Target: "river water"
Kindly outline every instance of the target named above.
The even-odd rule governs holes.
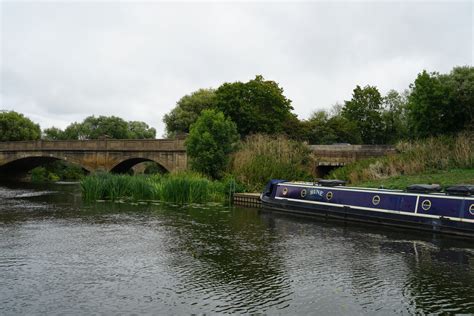
[[[156,203],[132,204],[104,203],[82,204],[78,185],[60,184],[39,187],[29,184],[0,184],[0,315],[37,314],[59,315],[70,314],[205,314],[247,313],[319,315],[474,313],[474,243],[422,233],[336,222],[329,222],[253,209],[203,205],[180,206]]]

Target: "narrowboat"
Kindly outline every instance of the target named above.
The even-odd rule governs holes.
[[[260,198],[264,208],[278,211],[314,215],[338,219],[360,221],[371,223],[404,227],[450,234],[467,237],[474,237],[474,185],[458,185],[446,188],[442,193],[440,185],[417,184],[409,186],[406,190],[395,190],[352,187],[346,186],[344,181],[338,180],[320,180],[316,182],[290,182],[283,180],[270,180]]]

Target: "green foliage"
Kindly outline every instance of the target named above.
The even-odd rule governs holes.
[[[291,113],[291,101],[283,95],[283,90],[275,81],[264,80],[263,76],[256,76],[256,78],[247,82],[224,83],[217,90],[209,89],[201,89],[180,99],[174,109],[169,113],[165,115],[163,120],[165,123],[168,136],[173,136],[183,133],[189,133],[191,125],[195,122],[203,110],[214,109],[221,111],[236,124],[239,134],[243,137],[250,134],[260,132],[269,134],[282,133],[287,133],[291,135],[298,135],[298,121],[295,115]]]
[[[34,182],[48,182],[48,171],[43,167],[37,167],[31,170],[31,181]]]
[[[12,111],[0,111],[0,141],[15,141],[36,140],[40,139],[41,134],[41,130],[38,124],[33,123],[30,119],[26,117],[22,114]]]
[[[238,140],[238,136],[235,125],[230,119],[226,118],[223,113],[213,110],[204,110],[194,124],[192,124],[189,136],[186,141],[187,152],[191,161],[191,168],[196,171],[203,173],[216,179],[221,177],[228,164],[228,155],[232,152],[234,143]]]
[[[422,174],[434,170],[448,170],[458,168],[467,169],[474,168],[474,135],[471,133],[462,133],[456,136],[443,136],[410,142],[401,142],[397,144],[398,153],[396,154],[383,157],[360,160],[340,168],[336,169],[330,173],[329,177],[347,180],[353,184],[357,184],[361,182],[384,179],[401,176]]]
[[[156,135],[156,131],[154,128],[150,128],[146,123],[138,121],[133,121],[127,122],[118,117],[112,116],[101,116],[97,117],[93,116],[89,116],[80,123],[76,122],[72,123],[63,131],[59,128],[53,127],[44,130],[44,138],[48,140],[74,140],[97,139],[104,136],[116,139],[153,139]]]
[[[429,73],[426,71],[421,72],[417,77],[414,83],[410,85],[411,91],[408,100],[408,113],[410,128],[415,137],[424,137],[456,133],[474,125],[474,67],[467,67],[455,67],[450,74]]]
[[[261,133],[272,134],[285,132],[285,123],[294,116],[291,112],[292,108],[291,101],[283,95],[283,90],[275,81],[264,80],[263,76],[256,76],[256,78],[245,83],[239,82],[229,83],[225,83],[216,90],[216,108],[221,111],[234,122],[236,123],[239,134],[243,137],[255,133]]]
[[[360,134],[355,122],[350,121],[341,115],[335,115],[331,117],[326,111],[318,111],[313,113],[309,120],[301,122],[302,126],[302,140],[306,141],[311,144],[322,144],[345,143],[358,144],[362,142]]]
[[[248,190],[260,192],[268,181],[273,178],[291,180],[312,180],[311,172],[312,162],[309,148],[302,143],[290,140],[284,136],[272,137],[265,135],[258,134],[249,136],[242,143],[239,150],[232,155],[232,161],[230,169],[230,173],[235,176],[236,180],[240,183],[244,184]]]
[[[145,165],[144,174],[163,174],[167,172],[167,170],[156,162],[146,162],[144,163]]]
[[[56,127],[50,127],[52,128],[47,128],[43,130],[43,139],[48,140],[62,140],[66,139],[66,135],[65,132],[60,129]]]
[[[171,137],[180,134],[189,133],[190,127],[197,119],[203,110],[215,108],[216,98],[215,91],[212,89],[199,89],[199,90],[183,97],[178,101],[175,108],[168,114],[164,115],[163,121],[165,124],[168,137]]]
[[[181,173],[147,176],[143,175],[137,176],[105,174],[97,174],[86,177],[81,181],[81,186],[83,197],[86,201],[109,200],[156,200],[180,204],[195,203],[218,202],[224,202],[228,200],[230,182],[226,182],[212,181],[199,174],[190,172]]]
[[[342,110],[342,116],[346,118],[349,121],[354,122],[359,130],[362,140],[364,144],[378,144],[383,143],[382,139],[384,138],[384,130],[381,116],[383,99],[377,88],[373,86],[366,86],[363,88],[357,86],[353,91],[353,95],[351,101],[345,101],[344,107]]]
[[[65,161],[58,160],[39,167],[37,167],[31,170],[31,182],[55,182],[61,180],[79,180],[84,177],[85,173],[81,167],[77,165],[65,162]]]
[[[137,121],[129,121],[128,124],[128,138],[131,139],[154,139],[156,136],[156,131],[154,128],[150,128],[145,122]]]
[[[384,128],[384,143],[395,143],[400,140],[408,138],[409,134],[408,135],[407,114],[406,112],[407,108],[407,91],[405,94],[401,94],[394,90],[390,90],[384,98],[383,100],[384,110],[382,113],[382,120]]]

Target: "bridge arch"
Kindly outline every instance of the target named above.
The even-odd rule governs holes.
[[[0,173],[7,174],[25,174],[29,171],[37,167],[56,161],[62,161],[66,162],[71,163],[80,167],[88,173],[92,170],[87,166],[84,166],[81,162],[74,159],[68,159],[68,157],[59,156],[53,155],[31,155],[26,157],[22,156],[15,157],[11,158],[3,163],[0,167]]]
[[[129,158],[123,159],[123,160],[113,166],[110,170],[110,172],[115,173],[124,173],[126,172],[134,166],[140,163],[145,162],[154,162],[160,166],[164,171],[164,172],[168,173],[172,170],[167,166],[168,165],[159,159],[155,159],[147,157],[131,157]]]

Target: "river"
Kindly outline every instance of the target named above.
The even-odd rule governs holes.
[[[253,209],[207,205],[180,206],[153,202],[133,204],[107,203],[83,204],[78,184],[41,185],[4,183],[0,185],[0,315],[37,314],[59,315],[70,314],[204,314],[249,313],[319,315],[474,313],[474,243],[429,234],[349,223],[329,222]]]

